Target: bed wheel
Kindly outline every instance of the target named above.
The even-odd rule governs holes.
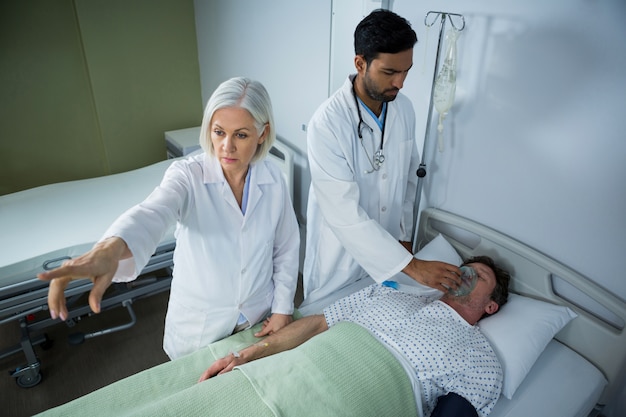
[[[41,382],[42,378],[42,374],[39,372],[33,376],[31,372],[23,375],[17,376],[16,381],[17,385],[22,388],[30,388],[35,386]]]

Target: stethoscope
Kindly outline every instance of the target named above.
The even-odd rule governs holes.
[[[363,172],[368,174],[379,170],[385,160],[385,157],[383,151],[384,137],[388,107],[385,111],[383,120],[380,145],[378,150],[374,154],[372,158],[363,143],[362,126],[366,126],[373,134],[373,129],[368,125],[364,121],[361,114],[360,107],[355,90],[353,80],[352,91],[356,105],[359,122],[357,126],[357,131],[359,139],[368,160],[372,166],[372,170]]]

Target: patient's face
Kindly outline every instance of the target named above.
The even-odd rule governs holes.
[[[248,111],[242,108],[236,107],[229,107],[215,111],[211,120],[209,131],[210,138],[214,148],[214,152],[226,176],[230,174],[245,173],[250,163],[256,152],[258,145],[262,143],[265,139],[265,130],[260,136],[257,132],[254,119]]]
[[[496,284],[496,279],[494,271],[489,267],[481,263],[471,263],[467,265],[471,267],[476,271],[478,278],[475,287],[470,294],[463,296],[457,297],[458,302],[472,307],[478,310],[482,310],[492,301],[491,296]]]

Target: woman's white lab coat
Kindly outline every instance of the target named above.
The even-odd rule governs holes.
[[[306,252],[304,268],[304,306],[316,302],[343,287],[368,275],[378,282],[388,279],[403,269],[413,257],[398,241],[412,241],[413,211],[417,181],[416,171],[419,165],[419,157],[415,140],[415,114],[411,103],[407,97],[401,94],[388,104],[383,151],[386,159],[380,169],[372,172],[371,158],[379,147],[381,131],[374,119],[361,104],[361,114],[365,124],[362,128],[363,144],[359,139],[357,129],[359,122],[355,98],[352,92],[352,80],[354,76],[350,76],[341,88],[323,104],[312,117],[307,130],[308,155],[312,181],[308,199]]]
[[[164,350],[173,359],[192,352],[232,333],[241,313],[254,325],[269,313],[292,314],[298,273],[299,253],[299,234],[297,222],[286,184],[278,168],[271,161],[259,161],[252,164],[247,209],[244,217],[224,176],[218,160],[204,153],[183,160],[175,161],[167,170],[161,183],[146,200],[123,214],[105,233],[105,237],[118,236],[124,239],[133,255],[132,259],[121,261],[115,279],[119,281],[134,279],[146,264],[169,227],[176,223],[176,246],[174,254],[174,270],[164,336]]]

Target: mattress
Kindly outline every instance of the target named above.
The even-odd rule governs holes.
[[[32,278],[44,266],[51,270],[68,257],[75,257],[88,251],[114,220],[126,210],[142,201],[159,185],[165,171],[175,159],[168,159],[145,167],[113,175],[46,185],[0,197],[0,282],[0,288],[6,288]],[[293,151],[280,141],[276,141],[267,157],[278,166],[283,174],[290,193],[293,199]],[[174,244],[174,228],[173,225],[162,241],[161,246]]]
[[[36,274],[45,269],[52,269],[61,265],[63,261],[87,252],[116,218],[126,210],[144,199],[160,182],[164,173],[174,160],[166,160],[138,169],[114,175],[47,185],[0,197],[0,315],[0,323],[20,321],[20,335],[17,343],[0,351],[0,358],[23,352],[27,363],[9,372],[20,387],[33,387],[41,381],[41,365],[33,346],[46,343],[47,337],[40,332],[60,322],[45,315],[34,315],[47,309],[48,283],[37,279]],[[131,301],[168,290],[171,282],[170,270],[175,242],[172,227],[160,243],[135,285],[118,286],[102,299],[102,310],[122,306],[127,307],[130,323],[78,337],[74,343],[80,343],[85,339],[131,327],[136,320]],[[93,287],[90,280],[74,280],[65,289],[65,296],[68,301],[68,326],[73,320],[90,314],[89,306],[81,301],[81,296]]]
[[[124,211],[143,200],[160,182],[166,169],[174,160],[166,160],[138,169],[114,175],[47,185],[0,197],[0,263],[0,287],[8,288],[35,276],[45,263],[48,269],[57,266],[67,257],[73,257],[88,251],[111,223]],[[173,242],[173,228],[163,242]]]
[[[539,416],[586,417],[593,409],[607,383],[606,378],[594,365],[575,352],[559,342],[553,339],[542,353],[514,395],[511,400],[501,396],[489,417],[516,417]]]
[[[25,355],[27,363],[10,373],[21,387],[32,387],[41,381],[40,362],[32,347],[46,342],[47,338],[41,331],[59,322],[46,316],[35,317],[36,313],[47,310],[48,283],[37,279],[37,273],[60,266],[65,260],[81,255],[89,250],[115,219],[128,209],[144,200],[160,183],[166,170],[175,159],[169,159],[135,170],[107,176],[47,185],[0,197],[0,324],[19,320],[21,332],[19,343],[0,351],[0,358],[22,351]],[[136,320],[132,307],[133,300],[167,291],[172,280],[173,252],[175,247],[174,226],[172,225],[159,244],[138,278],[132,283],[115,284],[115,289],[106,294],[102,301],[102,310],[122,306],[127,309],[131,320],[128,324],[98,331],[83,337],[88,338],[130,328]],[[64,295],[68,301],[68,325],[78,318],[89,315],[91,309],[80,298],[93,287],[91,280],[76,280],[69,283]],[[280,167],[293,197],[293,151],[277,141],[268,158]]]

